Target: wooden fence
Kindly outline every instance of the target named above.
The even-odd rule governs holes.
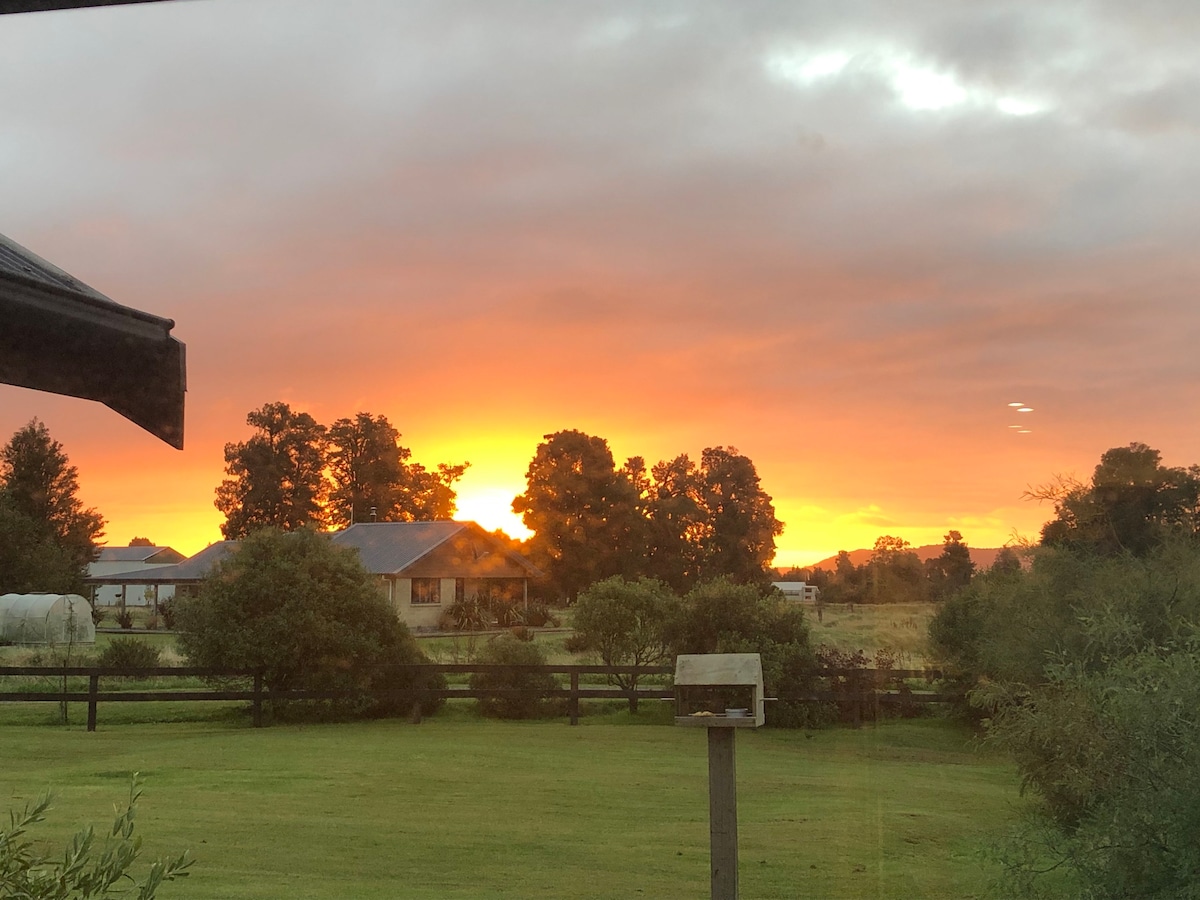
[[[121,669],[90,666],[21,666],[0,668],[0,677],[36,677],[60,681],[64,687],[54,690],[0,691],[0,702],[86,703],[88,708],[87,731],[96,731],[99,703],[234,701],[250,702],[254,727],[262,727],[264,701],[327,700],[352,699],[368,696],[378,699],[397,698],[411,700],[413,721],[420,721],[420,702],[429,699],[518,697],[530,695],[528,688],[472,688],[466,684],[449,684],[442,688],[418,688],[387,691],[315,690],[270,690],[265,687],[261,671],[180,667]],[[402,667],[416,674],[513,674],[536,673],[568,676],[568,685],[537,692],[537,696],[566,698],[570,725],[578,724],[581,699],[626,699],[632,711],[640,700],[673,700],[673,687],[660,684],[638,684],[635,690],[609,685],[581,683],[581,676],[665,676],[673,675],[673,667],[659,666],[548,665],[542,666],[467,664],[425,664]],[[852,720],[858,723],[870,709],[890,706],[948,702],[948,696],[933,690],[914,691],[902,686],[906,680],[935,678],[939,673],[915,670],[823,669],[818,674],[829,686],[798,699],[834,702],[852,707]],[[233,688],[216,683],[203,688],[100,690],[101,679],[197,678],[217,680],[246,679],[252,687]],[[87,691],[67,689],[67,679],[88,678]]]

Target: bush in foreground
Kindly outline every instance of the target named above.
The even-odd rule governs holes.
[[[254,533],[203,582],[196,597],[177,600],[178,645],[194,665],[216,668],[261,669],[265,686],[271,690],[327,690],[360,692],[358,698],[342,706],[372,715],[410,710],[414,700],[421,700],[424,711],[432,712],[439,703],[421,692],[435,685],[422,683],[405,666],[428,661],[405,626],[386,603],[374,578],[363,568],[354,549],[338,547],[327,536],[308,529],[290,532],[262,529]],[[371,700],[368,692],[377,688],[399,693],[383,700]]]
[[[101,848],[97,847],[94,828],[90,826],[76,833],[68,843],[59,861],[52,861],[49,854],[40,849],[44,842],[35,842],[27,837],[30,827],[44,821],[53,797],[47,793],[21,812],[11,811],[9,828],[0,830],[0,897],[16,900],[60,900],[110,897],[114,895],[133,896],[140,900],[152,900],[163,883],[187,876],[192,862],[185,851],[178,858],[155,861],[143,881],[135,880],[128,871],[141,853],[141,836],[134,837],[134,822],[137,803],[141,793],[135,774],[125,808],[117,812],[111,831]]]
[[[96,665],[121,669],[145,669],[160,666],[161,649],[136,638],[118,637],[113,639],[96,658]]]

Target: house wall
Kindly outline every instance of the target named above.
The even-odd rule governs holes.
[[[440,578],[440,603],[412,603],[412,578],[402,577],[385,579],[385,592],[391,606],[401,620],[413,630],[437,630],[443,613],[455,601],[455,590],[456,578]]]

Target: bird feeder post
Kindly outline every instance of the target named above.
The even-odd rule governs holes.
[[[675,680],[676,724],[693,727],[704,727],[707,732],[709,776],[710,834],[710,880],[712,900],[735,900],[738,896],[738,862],[735,737],[737,728],[754,728],[764,723],[764,695],[760,654],[694,654],[677,657]]]

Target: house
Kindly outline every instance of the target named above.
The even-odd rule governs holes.
[[[507,594],[513,599],[528,599],[528,579],[540,577],[542,572],[502,541],[473,522],[434,521],[414,522],[358,523],[334,535],[334,543],[356,549],[365,568],[380,578],[386,598],[402,621],[415,630],[433,630],[438,628],[443,613],[456,601],[473,597],[484,591]]]
[[[85,584],[91,585],[96,592],[106,588],[120,592],[124,591],[130,603],[136,602],[130,593],[138,587],[149,587],[153,592],[154,602],[158,602],[194,589],[215,567],[238,546],[238,541],[222,541],[210,545],[190,558],[184,558],[178,553],[179,561],[169,565],[160,565],[105,573],[89,574],[85,579]],[[113,548],[118,549],[143,549],[139,548]]]
[[[519,600],[528,599],[528,579],[540,577],[541,572],[502,540],[474,522],[448,521],[359,523],[331,536],[333,543],[355,549],[365,569],[378,578],[383,594],[400,619],[414,630],[436,630],[443,614],[455,601],[473,597],[485,591]],[[176,564],[157,568],[89,576],[89,584],[118,586],[145,583],[160,590],[163,597],[168,586],[180,594],[190,591],[239,545],[236,541],[223,541],[210,545],[196,555]]]
[[[173,586],[167,585],[164,591],[160,591],[158,584],[132,580],[134,575],[171,566],[185,560],[184,555],[169,547],[146,546],[110,547],[100,547],[94,561],[89,563],[85,583],[93,586],[91,601],[93,605],[149,605],[172,598],[174,591]],[[93,578],[119,573],[131,579],[120,583],[97,583]]]

